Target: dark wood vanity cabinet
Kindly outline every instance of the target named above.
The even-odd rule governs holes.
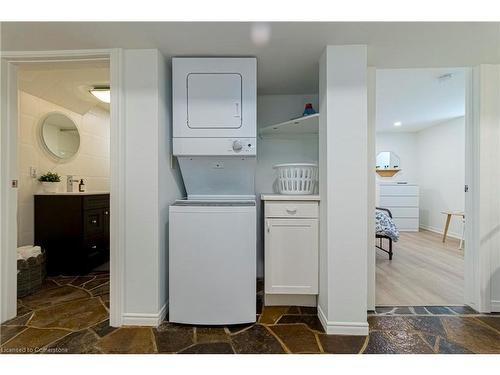
[[[45,249],[47,257],[47,275],[81,275],[87,273],[93,268],[109,260],[109,194],[82,195],[74,194],[58,194],[50,195],[35,195],[35,244]]]

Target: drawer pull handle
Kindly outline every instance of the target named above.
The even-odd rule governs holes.
[[[286,212],[290,214],[295,214],[297,212],[297,208],[292,208],[294,209],[288,208],[286,208]]]
[[[93,249],[96,249],[97,247],[98,246],[94,245],[90,247]]]
[[[97,220],[92,220],[93,225],[94,224],[97,224]]]
[[[104,214],[107,215],[108,215],[108,211],[105,211]]]
[[[270,232],[270,227],[269,220],[266,220],[267,232]]]

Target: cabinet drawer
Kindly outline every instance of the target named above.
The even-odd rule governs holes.
[[[397,227],[399,231],[418,231],[419,229],[419,219],[417,218],[394,218],[393,220]]]
[[[417,207],[391,207],[390,210],[392,214],[393,218],[418,218],[419,216],[419,208]]]
[[[414,185],[381,185],[379,186],[380,190],[379,189],[381,197],[382,196],[386,195],[397,196],[418,196],[419,194],[419,187]]]
[[[99,237],[91,239],[86,239],[83,243],[83,248],[85,255],[87,255],[95,252],[99,252],[108,251],[109,249],[109,245],[107,242],[105,237]]]
[[[384,208],[399,207],[418,207],[419,203],[419,196],[380,196],[379,206]]]
[[[285,201],[280,202],[265,202],[265,217],[275,217],[290,218],[294,217],[299,218],[318,218],[318,202]]]
[[[104,208],[108,208],[109,210],[109,194],[101,194],[97,195],[93,195],[85,196],[83,198],[83,208],[86,209]]]

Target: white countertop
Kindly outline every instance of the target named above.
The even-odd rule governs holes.
[[[293,195],[271,194],[261,194],[261,200],[266,201],[320,201],[320,196],[318,195]]]
[[[75,191],[77,192],[61,192],[51,193],[43,192],[37,193],[34,195],[100,195],[109,194],[109,192],[105,191],[91,191],[81,192]]]

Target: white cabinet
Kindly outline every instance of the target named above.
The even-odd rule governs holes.
[[[242,123],[241,116],[242,94],[242,76],[237,73],[190,73],[187,77],[187,103],[188,127],[193,128],[240,128]]]
[[[380,207],[389,209],[392,213],[394,222],[400,231],[419,231],[419,186],[413,184],[391,183],[381,183],[379,186],[379,195],[378,206]]]
[[[287,218],[283,219],[273,218],[266,218],[265,249],[265,293],[278,294],[318,294],[318,219],[305,219]]]
[[[309,198],[294,197],[283,200],[283,196],[269,195],[263,195],[265,216],[264,221],[265,245],[265,271],[264,288],[266,305],[273,304],[315,305],[318,291],[319,268],[318,264],[319,252],[319,197],[315,196],[316,200]]]

